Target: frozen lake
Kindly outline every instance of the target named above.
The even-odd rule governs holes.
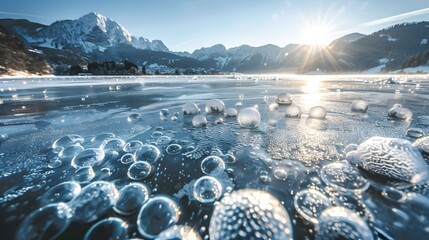
[[[281,75],[276,76],[245,76],[235,79],[223,76],[201,77],[83,77],[0,79],[0,235],[2,239],[39,239],[33,233],[44,238],[81,239],[87,234],[88,239],[107,239],[107,235],[117,234],[119,239],[135,238],[140,239],[170,239],[181,232],[184,239],[286,239],[313,239],[317,236],[327,239],[339,239],[343,236],[371,239],[422,239],[429,234],[428,138],[429,132],[429,75],[394,76],[364,75],[307,76]],[[183,110],[199,111],[202,119],[194,119],[195,115],[184,115]],[[351,105],[356,100],[364,100],[355,106],[352,112]],[[100,221],[109,217],[115,217],[94,227]],[[423,144],[413,144],[419,137]],[[227,209],[245,209],[232,212]],[[290,96],[293,104],[286,102]],[[341,230],[333,228],[339,224]]]

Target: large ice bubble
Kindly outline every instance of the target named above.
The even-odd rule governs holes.
[[[420,138],[419,138],[412,144],[415,146],[426,156],[429,156],[429,136],[425,136]]]
[[[376,137],[372,137],[359,145],[357,151],[358,165],[367,171],[387,177],[408,182],[415,183],[425,179],[427,175],[427,169],[428,167],[426,163],[418,149],[412,145],[412,143],[407,140],[395,138]]]
[[[261,116],[258,110],[252,107],[248,107],[243,109],[239,112],[237,120],[241,127],[246,128],[254,128],[258,127],[261,121]]]
[[[324,239],[328,240],[341,239],[355,239],[370,240],[374,239],[372,233],[370,229],[364,220],[356,213],[346,208],[338,206],[334,206],[323,211],[318,219],[318,222],[315,229],[316,231],[316,239]]]
[[[182,111],[184,115],[196,115],[200,113],[200,109],[199,108],[196,104],[192,102],[187,102],[189,103],[185,103],[182,108]]]
[[[161,155],[160,150],[155,146],[150,144],[146,144],[142,146],[135,152],[134,157],[135,161],[146,161],[153,164],[153,163],[157,162]]]
[[[294,200],[294,206],[299,215],[305,220],[314,224],[318,224],[318,218],[322,212],[324,210],[328,208],[333,206],[329,198],[319,191],[312,189],[307,189],[299,192],[295,195]]]
[[[334,188],[343,192],[362,192],[366,191],[369,186],[369,182],[360,174],[358,170],[348,164],[342,163],[332,163],[327,165],[326,165],[321,169],[320,174],[321,179],[328,185],[334,187]]]
[[[128,224],[122,220],[118,218],[111,217],[100,221],[93,225],[88,231],[85,235],[83,239],[86,240],[105,240],[107,239],[124,240],[128,238]]]
[[[181,225],[177,225],[167,229],[160,233],[156,240],[201,240],[201,238],[197,232],[192,228],[188,226]]]
[[[119,194],[114,184],[108,182],[102,181],[98,181],[90,184],[83,188],[80,194],[72,200],[69,204],[73,211],[73,220],[80,222],[89,222],[93,221],[97,219],[103,214],[111,208],[111,206],[115,204],[118,198]]]
[[[293,99],[292,98],[288,93],[282,93],[278,95],[275,100],[278,104],[284,105],[288,105],[292,104]]]
[[[92,167],[98,165],[104,160],[105,156],[105,154],[103,150],[92,148],[83,151],[79,153],[72,159],[71,164],[74,168],[80,168],[88,166]]]
[[[137,220],[137,225],[139,233],[146,238],[155,238],[163,231],[174,225],[178,222],[181,212],[176,202],[172,199],[166,196],[155,196],[144,203],[138,215]]]
[[[211,240],[253,239],[293,239],[293,231],[291,222],[288,213],[279,200],[270,194],[264,191],[251,189],[246,189],[233,192],[229,195],[225,196],[215,208],[210,221],[209,234]]]
[[[398,104],[395,104],[390,110],[389,108],[388,115],[389,117],[396,118],[402,120],[410,120],[412,117],[413,113],[407,108],[405,108]]]
[[[16,240],[25,240],[54,239],[66,230],[70,223],[72,215],[72,211],[68,205],[64,203],[53,203],[45,206],[35,211],[28,215],[20,225],[16,233]]]
[[[197,128],[204,127],[206,127],[208,125],[207,120],[204,116],[200,115],[196,115],[198,116],[193,117],[192,122],[193,126]]]
[[[351,107],[351,111],[354,112],[363,113],[367,112],[368,107],[368,103],[366,101],[360,100],[356,100],[352,102]]]
[[[131,165],[130,166],[127,173],[128,177],[133,180],[142,180],[148,178],[150,175],[152,170],[152,166],[148,163],[145,161],[139,161],[135,162]]]
[[[132,183],[125,186],[119,191],[119,195],[118,199],[113,207],[113,208],[118,214],[125,215],[129,215],[137,211],[149,197],[149,191],[145,185],[138,183]]]
[[[220,182],[215,178],[210,176],[204,176],[200,178],[194,183],[193,190],[193,195],[199,202],[204,203],[211,203],[217,200],[221,197],[222,193],[222,186]]]
[[[206,102],[206,104],[205,109],[206,113],[220,113],[224,112],[225,108],[225,105],[223,101],[218,99],[213,99]]]
[[[65,148],[72,145],[77,144],[81,144],[84,142],[84,138],[79,135],[74,134],[70,134],[62,137],[53,142],[52,148],[55,153],[58,153]]]
[[[301,110],[299,106],[295,105],[291,105],[287,107],[285,111],[286,111],[285,117],[290,118],[300,118],[301,116]]]
[[[70,201],[78,195],[81,191],[81,186],[76,182],[63,182],[53,187],[43,194],[42,198],[40,200],[42,204],[47,204],[63,202],[66,203]]]
[[[310,109],[308,118],[313,119],[318,119],[322,120],[326,119],[327,112],[325,108],[320,106],[315,106]]]
[[[224,160],[217,156],[207,156],[201,163],[201,168],[202,172],[208,175],[219,175],[224,172],[225,168],[225,165]]]

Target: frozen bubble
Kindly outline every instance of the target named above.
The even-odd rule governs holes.
[[[242,102],[238,101],[240,102],[236,102],[234,106],[234,107],[239,108],[241,108],[243,106]]]
[[[294,198],[294,206],[299,215],[305,220],[314,224],[318,224],[318,218],[322,212],[324,210],[328,208],[333,206],[330,200],[324,194],[319,191],[311,189],[306,189],[308,190],[303,190],[297,193]]]
[[[71,164],[74,168],[79,168],[87,166],[95,166],[101,163],[105,156],[105,152],[99,149],[86,149],[78,154],[72,159]]]
[[[231,163],[235,163],[237,161],[235,156],[231,154],[226,154],[222,156],[222,159],[225,161],[223,162]]]
[[[80,144],[84,142],[84,138],[78,135],[74,134],[70,134],[62,137],[53,142],[52,148],[55,153],[59,153],[62,150],[68,146],[76,144]]]
[[[418,125],[429,126],[429,116],[421,116],[417,117],[417,123]]]
[[[356,100],[352,102],[351,107],[351,111],[354,112],[363,113],[367,112],[368,107],[368,103],[366,101],[360,100]]]
[[[358,145],[356,144],[350,144],[346,146],[344,150],[345,153],[347,153],[352,151],[356,151],[358,147]]]
[[[200,115],[196,115],[198,116],[193,117],[192,122],[193,126],[198,128],[202,127],[206,127],[207,125],[207,120],[204,116]]]
[[[403,139],[378,137],[372,137],[359,145],[357,152],[359,160],[359,166],[370,172],[394,179],[415,183],[425,178],[427,174],[427,165],[425,161],[417,148],[412,145],[409,141]]]
[[[409,128],[407,131],[407,136],[414,138],[419,138],[425,135],[425,131],[423,129],[419,128]]]
[[[249,189],[245,189],[232,192],[231,194],[223,197],[219,204],[215,206],[210,222],[209,233],[211,240],[250,239],[293,239],[293,231],[289,216],[286,210],[278,199],[265,191]]]
[[[0,143],[3,142],[4,142],[9,139],[9,135],[5,133],[1,134],[0,135]],[[1,100],[0,103],[1,105]]]
[[[143,147],[143,143],[141,141],[137,140],[133,140],[128,142],[124,145],[123,150],[123,151],[129,153],[133,153],[138,150],[142,145]]]
[[[133,114],[129,114],[127,118],[127,121],[131,123],[134,123],[139,121],[141,117],[140,114],[136,113],[131,113]]]
[[[201,238],[197,232],[193,229],[190,227],[182,225],[176,225],[167,229],[160,233],[156,240],[201,240]]]
[[[400,90],[398,89],[395,90],[395,95],[399,95],[400,94]]]
[[[156,144],[159,145],[166,145],[170,143],[171,142],[171,138],[167,136],[163,136],[159,137],[156,141]]]
[[[224,122],[223,118],[219,117],[217,119],[216,117],[215,124],[223,124]]]
[[[411,119],[413,114],[412,114],[411,110],[410,110],[406,108],[401,107],[403,106],[393,105],[395,106],[388,111],[388,116],[390,117],[399,119],[404,120],[409,120]]]
[[[277,180],[284,181],[287,179],[288,175],[287,171],[285,169],[281,168],[275,168],[273,171],[274,176]]]
[[[182,108],[182,111],[184,115],[196,115],[200,113],[200,109],[199,108],[196,104],[192,102],[187,102],[189,103],[184,104]]]
[[[170,115],[169,110],[167,109],[161,109],[159,114],[160,114],[161,119],[162,119]]]
[[[155,131],[151,134],[151,138],[152,138],[156,139],[162,136],[164,134],[160,131]]]
[[[152,164],[156,162],[157,162],[161,155],[160,151],[156,146],[148,144],[145,144],[135,152],[134,157],[135,161],[147,161],[147,162]]]
[[[215,178],[210,176],[203,176],[196,180],[193,187],[193,195],[199,202],[204,203],[211,203],[217,200],[221,197],[222,193],[222,186],[220,182]]]
[[[315,229],[316,231],[316,239],[325,239],[329,240],[340,239],[359,239],[372,240],[373,236],[371,231],[364,220],[360,218],[358,214],[346,208],[338,206],[336,206],[324,210],[318,219],[318,222]]]
[[[310,109],[308,118],[317,119],[323,120],[326,119],[327,112],[325,108],[320,106],[315,106]]]
[[[99,144],[104,143],[102,142],[108,139],[115,138],[115,134],[111,133],[102,133],[97,135],[91,139],[91,143]]]
[[[272,111],[278,110],[279,108],[279,104],[275,103],[271,103],[269,106],[269,109]]]
[[[246,128],[255,128],[259,126],[261,119],[261,117],[259,111],[252,107],[248,107],[243,109],[239,112],[237,120],[241,127]]]
[[[225,108],[225,105],[223,101],[218,99],[214,99],[207,101],[205,108],[206,113],[220,113],[224,112]]]
[[[128,224],[122,220],[118,218],[111,217],[100,221],[93,225],[88,231],[85,235],[83,239],[86,240],[104,240],[108,239],[123,240],[128,239]]]
[[[265,95],[263,98],[263,100],[267,105],[269,101],[269,97]]]
[[[35,211],[28,215],[20,225],[16,233],[16,239],[19,240],[54,239],[56,238],[67,229],[71,221],[72,211],[67,204],[63,203],[53,203],[45,206]]]
[[[176,144],[169,144],[171,145],[167,146],[166,151],[168,154],[173,155],[179,154],[181,152],[182,148],[180,145]]]
[[[139,210],[143,203],[147,201],[149,197],[149,191],[145,185],[138,183],[132,183],[125,186],[119,191],[119,195],[118,199],[113,208],[118,214],[125,215],[130,215]]]
[[[237,110],[234,108],[227,108],[225,114],[225,116],[230,117],[236,117],[237,115]]]
[[[347,152],[345,157],[348,162],[353,165],[357,166],[359,162],[359,157],[357,151],[355,150],[356,151],[351,151]]]
[[[215,156],[207,156],[201,163],[201,168],[202,172],[208,175],[219,175],[224,172],[225,168],[225,164],[223,160],[219,157]]]
[[[291,96],[287,93],[282,93],[278,95],[275,100],[278,104],[284,105],[288,105],[292,104],[292,100],[293,101]]]
[[[296,105],[291,105],[287,107],[285,111],[286,111],[285,117],[290,118],[300,118],[301,116],[301,111],[300,107],[299,107]]]
[[[40,200],[42,204],[47,205],[47,204],[63,202],[66,203],[70,201],[75,197],[81,192],[81,188],[79,184],[75,182],[64,182],[55,186],[50,189],[45,193],[43,195]]]
[[[402,202],[406,197],[406,195],[401,191],[395,188],[391,187],[387,187],[382,190],[381,195],[388,200],[394,202]]]
[[[83,151],[85,149],[79,144],[75,144],[77,145],[72,145],[64,148],[64,149],[59,152],[58,157],[62,159],[70,159],[77,155],[79,153]]]
[[[239,100],[242,101],[244,100],[244,95],[242,92],[239,96]]]
[[[133,180],[141,180],[146,178],[150,176],[152,168],[150,164],[144,161],[137,161],[130,166],[127,173],[128,177]]]
[[[358,192],[362,192],[366,190],[369,186],[369,182],[362,176],[359,174],[358,170],[347,164],[341,163],[332,163],[327,165],[326,165],[321,169],[320,174],[321,179],[328,185],[333,187],[343,192],[352,191]]]
[[[122,164],[129,164],[134,162],[135,161],[134,156],[135,155],[131,153],[127,153],[123,155],[120,160]]]
[[[277,120],[273,119],[272,119],[268,121],[268,124],[273,127],[276,127],[277,125]]]
[[[166,196],[155,196],[144,203],[142,207],[139,212],[137,219],[137,226],[139,232],[143,237],[152,239],[157,237],[161,232],[169,228],[177,223],[179,219],[181,213],[179,208],[176,202],[170,198]]]
[[[421,151],[421,153],[425,155],[425,156],[429,156],[429,136],[425,136],[415,140],[416,141],[412,144],[416,147]]]
[[[92,167],[91,166],[87,166],[85,167],[79,168],[79,169],[75,171],[73,178],[76,181],[80,183],[86,183],[91,181],[95,176],[95,174]]]
[[[117,153],[121,152],[126,142],[121,139],[117,138],[112,138],[110,139],[104,140],[102,144],[100,145],[99,149],[104,151],[106,153]]]
[[[48,167],[52,169],[60,167],[62,165],[62,161],[57,158],[54,159],[48,163]]]
[[[72,200],[69,204],[73,211],[73,220],[80,222],[89,222],[93,221],[97,219],[103,214],[111,208],[111,206],[115,204],[118,198],[119,194],[114,184],[108,182],[102,181],[98,181],[90,184],[83,188],[80,194]]]

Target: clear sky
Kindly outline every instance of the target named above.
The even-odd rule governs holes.
[[[345,34],[353,32],[370,33],[384,27],[403,22],[429,20],[429,0],[269,0],[75,0],[71,1],[53,0],[1,0],[0,7],[0,18],[23,18],[45,24],[50,24],[56,20],[75,19],[90,12],[97,12],[118,22],[135,36],[141,36],[151,39],[161,39],[172,51],[192,51],[198,48],[211,46],[219,43],[223,44],[228,48],[246,44],[257,46],[271,43],[282,47],[290,43],[326,43]]]

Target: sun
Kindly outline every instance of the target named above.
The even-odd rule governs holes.
[[[326,47],[324,46],[328,46],[330,42],[330,30],[328,26],[323,24],[315,23],[316,24],[307,25],[304,31],[303,37],[303,41],[306,45],[307,44]]]

